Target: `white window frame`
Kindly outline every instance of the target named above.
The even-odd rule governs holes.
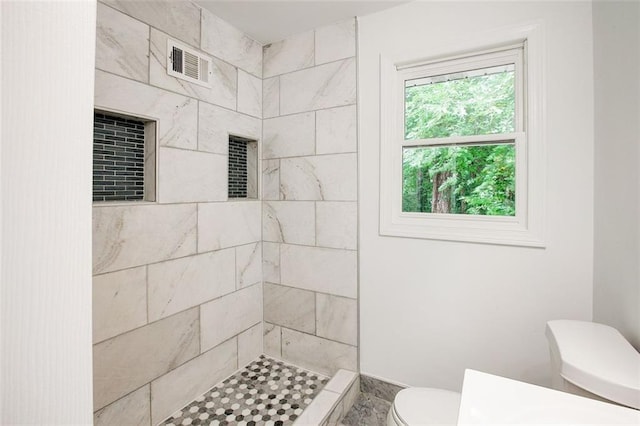
[[[449,52],[466,52],[457,56],[442,55],[426,60],[380,58],[381,93],[381,124],[380,235],[521,246],[544,247],[543,229],[544,217],[544,75],[542,27],[536,23],[522,27],[503,30],[475,40],[474,44],[451,46]],[[402,153],[404,147],[448,145],[452,143],[475,144],[507,140],[514,141],[516,153],[516,216],[492,216],[457,214],[402,212]],[[404,108],[405,104],[405,80],[487,67],[506,63],[516,63],[516,115],[515,132],[507,134],[471,136],[415,140],[405,140]]]

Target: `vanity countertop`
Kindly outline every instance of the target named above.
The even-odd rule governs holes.
[[[579,425],[586,424],[615,425],[619,424],[640,425],[640,411],[579,396],[518,381],[473,370],[467,369],[465,373],[458,419],[458,425]]]

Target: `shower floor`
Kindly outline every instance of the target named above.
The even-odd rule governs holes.
[[[246,367],[220,383],[174,414],[161,424],[166,426],[195,425],[279,426],[292,425],[328,381],[328,377],[264,356],[261,356]]]

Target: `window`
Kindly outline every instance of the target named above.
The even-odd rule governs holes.
[[[93,202],[155,201],[155,122],[145,119],[96,110],[94,114],[93,161]]]
[[[461,64],[464,70],[437,75],[428,75],[441,72],[439,67],[424,67],[420,69],[427,77],[405,80],[404,123],[405,140],[403,151],[402,212],[415,212],[515,216],[515,132],[522,130],[521,119],[516,116],[516,110],[521,110],[521,90],[516,90],[516,68],[521,62],[519,52],[514,50],[512,57],[500,58],[496,62],[509,62],[496,66],[467,70],[466,64]],[[487,135],[491,140],[482,140]]]
[[[419,62],[381,60],[381,171],[380,234],[384,235],[530,246],[542,246],[543,181],[542,176],[543,141],[540,136],[542,127],[542,73],[539,31],[529,28],[528,37],[502,48],[479,49],[464,55]]]

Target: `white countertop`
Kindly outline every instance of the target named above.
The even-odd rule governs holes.
[[[534,385],[502,377],[467,369],[465,373],[457,425],[494,425],[498,424],[525,425],[553,424],[558,425],[581,425],[585,424],[614,425],[619,424],[640,425],[640,411]]]

